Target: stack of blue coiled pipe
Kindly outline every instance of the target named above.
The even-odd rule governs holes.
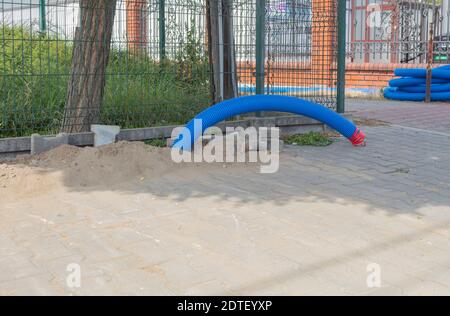
[[[418,69],[395,69],[395,75],[401,78],[391,80],[388,87],[384,90],[384,97],[392,100],[407,101],[425,101],[427,88],[426,86],[427,70],[422,68]],[[450,101],[450,65],[439,67],[432,70],[431,95],[431,101]]]

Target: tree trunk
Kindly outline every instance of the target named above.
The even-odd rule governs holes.
[[[232,7],[232,0],[222,0],[223,28],[223,36],[224,58],[224,87],[223,96],[225,100],[230,99],[237,97],[237,85],[236,58],[234,38],[233,28]]]
[[[218,0],[207,0],[206,4],[207,12],[207,27],[208,45],[208,49],[210,69],[210,81],[211,93],[214,103],[217,103],[221,101],[220,98],[220,71],[219,30]]]
[[[207,23],[208,45],[211,79],[211,93],[215,104],[225,99],[233,98],[237,96],[237,79],[234,36],[232,18],[232,0],[207,0]],[[223,57],[221,51],[223,48]]]
[[[81,18],[80,25],[76,30],[73,52],[71,76],[68,83],[66,103],[64,117],[61,132],[70,133],[89,132],[92,124],[98,123],[100,118],[100,110],[103,99],[106,79],[105,74],[109,58],[113,26],[116,8],[116,0],[80,0],[80,12]]]

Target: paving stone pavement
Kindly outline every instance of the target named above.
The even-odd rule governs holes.
[[[403,102],[386,100],[382,101],[378,100],[347,99],[347,109],[355,115],[361,117],[368,118],[405,126],[428,130],[438,131],[439,132],[450,133],[450,102],[446,103],[440,103],[440,102],[428,104],[420,102]]]
[[[308,295],[317,294],[370,295],[450,295],[450,135],[394,126],[363,127],[368,136],[368,147],[355,149],[343,138],[326,148],[288,146],[282,155],[280,172],[272,175],[261,175],[253,169],[214,169],[190,179],[163,178],[127,184],[120,189],[104,188],[88,189],[68,188],[56,197],[51,193],[0,205],[0,294],[59,295],[125,294],[138,295]],[[67,266],[74,263],[81,267],[81,287],[69,287]],[[367,286],[374,272],[373,267],[380,269],[381,288]],[[204,207],[213,202],[214,207]]]

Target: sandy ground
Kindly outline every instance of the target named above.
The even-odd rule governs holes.
[[[259,166],[251,164],[237,165],[174,164],[167,149],[154,148],[140,143],[121,143],[97,149],[65,146],[36,157],[23,157],[15,161],[0,164],[0,295],[24,294],[89,295],[95,294],[218,295],[254,294],[259,295],[337,294],[450,295],[450,168],[450,137],[382,125],[365,128],[370,140],[369,147],[354,149],[343,139],[326,148],[296,147],[288,146],[282,154],[280,171],[272,175],[258,174]],[[81,284],[74,287],[68,280],[73,263],[80,267]],[[374,275],[382,283],[373,287]]]
[[[234,168],[233,169],[258,167],[258,164],[238,164],[220,163],[214,164],[192,163],[173,163],[169,148],[159,148],[147,145],[141,142],[119,142],[119,143],[98,148],[80,148],[73,146],[65,145],[51,151],[36,156],[24,155],[14,160],[4,161],[0,166],[0,188],[3,194],[4,201],[10,200],[15,201],[21,198],[35,198],[38,194],[64,190],[70,188],[77,190],[103,188],[107,187],[119,190],[125,185],[136,182],[142,182],[146,180],[155,180],[162,177],[170,178],[174,181],[194,177],[200,173],[218,169]]]

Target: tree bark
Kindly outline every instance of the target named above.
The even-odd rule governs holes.
[[[207,0],[206,4],[207,14],[206,12],[207,20],[208,51],[209,56],[210,74],[210,89],[214,104],[220,102],[220,64],[219,29],[218,0]]]
[[[232,0],[222,0],[223,29],[223,36],[224,58],[224,87],[223,96],[225,100],[230,99],[237,97],[237,85],[236,58],[234,36],[233,29],[232,6]]]
[[[232,16],[232,0],[207,0],[207,20],[208,48],[210,65],[211,81],[211,93],[215,104],[226,99],[230,99],[237,96],[237,79],[235,49]],[[223,49],[223,57],[221,57],[221,49]],[[220,68],[223,64],[223,69]],[[222,32],[219,31],[220,27]],[[223,83],[223,92],[222,90]]]
[[[112,34],[117,0],[80,0],[80,10],[81,20],[80,25],[76,30],[73,52],[71,76],[68,83],[67,95],[63,122],[61,132],[68,133],[77,133],[90,131],[91,125],[99,122],[100,116],[100,110],[103,99],[106,79],[105,75],[109,58]]]

